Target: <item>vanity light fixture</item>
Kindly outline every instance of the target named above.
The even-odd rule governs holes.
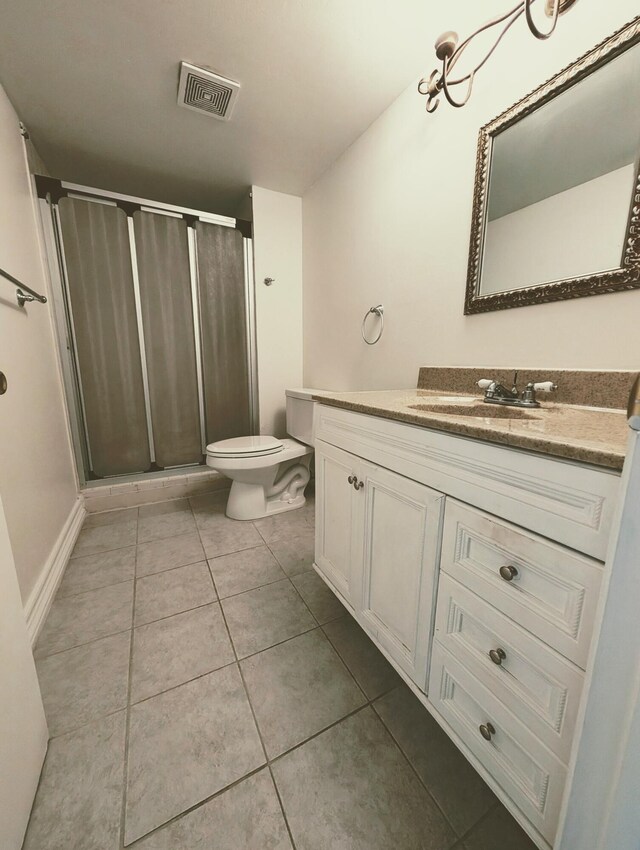
[[[555,30],[560,15],[569,10],[577,0],[544,0],[546,16],[552,20],[547,30],[541,30],[534,21],[531,8],[538,0],[521,0],[518,4],[509,11],[484,24],[460,43],[458,34],[453,31],[447,31],[438,38],[435,44],[436,57],[442,62],[442,70],[435,69],[428,78],[421,79],[417,86],[420,94],[427,96],[426,112],[433,113],[439,104],[439,97],[442,93],[453,107],[463,107],[470,98],[476,73],[483,67],[513,24],[524,15],[530,31],[536,38],[544,40],[550,37]],[[461,55],[476,36],[503,24],[495,41],[483,59],[466,75],[451,79],[451,74]],[[461,101],[455,100],[451,93],[452,87],[467,83],[466,93]]]

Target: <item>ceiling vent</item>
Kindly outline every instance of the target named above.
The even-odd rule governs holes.
[[[198,67],[182,61],[181,66],[178,96],[178,105],[204,113],[221,120],[228,120],[233,110],[240,88],[240,84],[225,78],[203,68]]]

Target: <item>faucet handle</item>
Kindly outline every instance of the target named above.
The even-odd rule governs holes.
[[[549,392],[553,391],[557,389],[557,384],[551,381],[544,382],[538,382],[533,384],[533,390],[537,392]]]

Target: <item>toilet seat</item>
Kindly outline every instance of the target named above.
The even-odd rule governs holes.
[[[208,456],[216,458],[242,458],[261,457],[279,453],[283,451],[284,445],[282,441],[272,436],[258,435],[260,436],[250,436],[238,437],[215,442],[206,446],[206,452]]]

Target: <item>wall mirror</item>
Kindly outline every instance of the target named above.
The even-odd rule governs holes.
[[[465,308],[466,314],[496,310],[640,287],[640,16],[481,129],[479,136]]]

